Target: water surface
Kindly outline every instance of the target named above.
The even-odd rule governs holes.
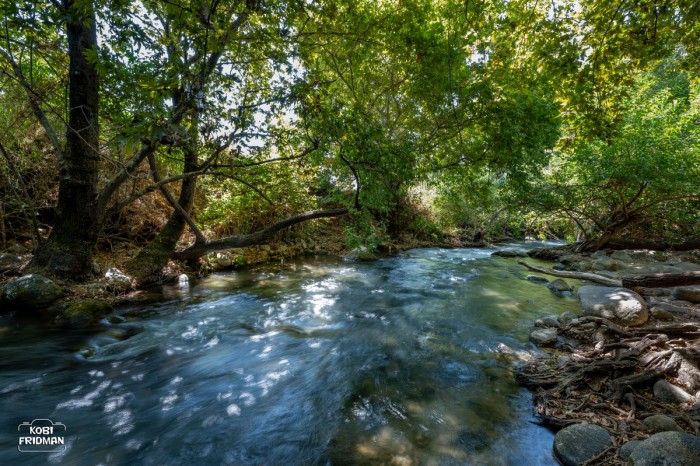
[[[533,422],[529,394],[513,382],[513,365],[519,354],[532,350],[526,339],[534,318],[579,309],[576,300],[524,279],[530,273],[512,259],[490,258],[493,249],[422,249],[370,263],[345,262],[325,256],[211,276],[192,286],[168,286],[159,291],[158,300],[123,308],[127,321],[95,330],[71,331],[15,321],[0,322],[0,464],[134,464],[157,465],[205,464],[268,465],[387,464],[408,465],[556,465],[551,456],[552,434]],[[18,453],[17,424],[37,418],[49,418],[67,425],[65,453]],[[121,342],[113,336],[136,333]],[[511,244],[508,249],[532,247]]]

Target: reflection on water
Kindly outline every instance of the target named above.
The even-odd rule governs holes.
[[[96,332],[74,332],[4,323],[0,327],[0,409],[5,415],[0,426],[0,464],[89,464],[380,464],[417,465],[468,464],[551,464],[551,433],[531,423],[529,395],[513,383],[512,364],[518,353],[528,350],[527,330],[537,316],[577,309],[577,302],[524,279],[523,269],[512,259],[490,258],[491,249],[463,250],[424,249],[371,263],[351,263],[324,258],[212,276],[200,282],[163,288],[158,301],[122,309],[128,320]],[[37,418],[49,418],[67,425],[67,452],[50,454],[17,453],[17,424]]]

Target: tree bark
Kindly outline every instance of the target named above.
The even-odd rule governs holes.
[[[646,288],[669,287],[693,285],[700,284],[700,271],[687,271],[689,272],[663,273],[640,275],[625,276],[622,280],[622,286],[629,288]]]
[[[69,108],[66,151],[59,160],[60,177],[58,202],[56,208],[56,222],[47,241],[38,248],[30,265],[30,269],[43,271],[51,275],[81,279],[91,275],[92,257],[100,226],[97,209],[99,156],[98,151],[98,106],[99,88],[98,73],[92,60],[96,57],[97,44],[95,15],[91,2],[82,2],[77,6],[73,0],[66,0],[65,7],[67,18],[67,34],[69,53]]]

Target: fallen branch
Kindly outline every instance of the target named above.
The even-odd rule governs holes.
[[[657,288],[693,285],[700,284],[700,271],[685,271],[687,272],[663,273],[625,276],[622,280],[622,286],[629,288]]]
[[[522,265],[531,270],[537,272],[564,278],[571,278],[590,281],[612,287],[622,287],[622,281],[613,279],[599,275],[591,273],[580,272],[562,271],[550,269],[547,269],[529,264],[522,260],[517,260],[518,264]]]

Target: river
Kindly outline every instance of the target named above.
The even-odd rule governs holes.
[[[579,310],[577,301],[524,278],[529,273],[512,259],[490,257],[494,249],[420,249],[372,262],[349,262],[326,256],[213,275],[190,285],[163,286],[154,296],[118,309],[127,319],[95,329],[70,330],[9,319],[0,322],[0,464],[139,465],[332,465],[353,464],[442,465],[552,465],[552,433],[534,423],[529,393],[513,382],[513,365],[518,356],[533,350],[526,340],[533,321],[539,316]],[[47,418],[65,424],[65,449],[51,453],[18,452],[18,424]],[[506,249],[528,249],[533,244],[511,244]]]

